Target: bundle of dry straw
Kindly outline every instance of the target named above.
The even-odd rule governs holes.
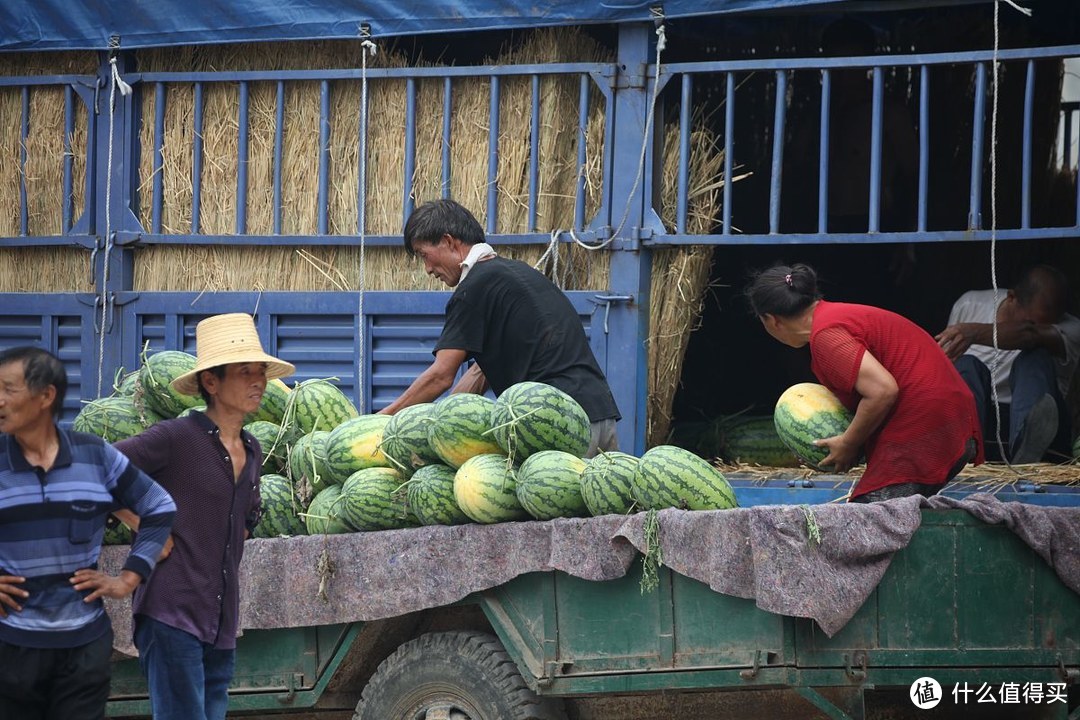
[[[21,192],[25,186],[27,234],[33,236],[64,234],[62,207],[64,203],[63,172],[64,159],[65,91],[61,85],[39,87],[30,86],[27,135],[23,137],[23,100],[21,87],[0,87],[0,237],[15,237],[21,234]],[[0,292],[55,291],[86,291],[94,289],[88,266],[89,254],[73,245],[68,247],[26,248],[3,247],[0,251]],[[0,55],[0,76],[23,76],[62,74],[93,74],[96,70],[96,56],[92,53],[19,53]],[[69,141],[72,164],[72,217],[76,218],[83,212],[86,177],[87,109],[76,100],[75,125]]]

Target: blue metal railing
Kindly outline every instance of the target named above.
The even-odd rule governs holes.
[[[362,232],[367,245],[397,245],[400,235],[370,235],[360,226],[354,234],[330,233],[330,144],[332,93],[337,82],[361,82],[360,69],[316,71],[174,72],[129,73],[126,80],[153,89],[155,100],[152,200],[149,232],[125,230],[118,234],[122,243],[136,239],[145,244],[304,244],[345,245],[358,244]],[[388,68],[368,69],[365,76],[372,81],[400,81],[405,83],[404,184],[402,191],[403,225],[415,203],[412,182],[417,169],[417,116],[418,80],[442,79],[441,196],[449,197],[453,170],[451,159],[451,113],[456,82],[481,76],[489,82],[487,125],[485,208],[486,229],[496,244],[546,243],[553,228],[539,227],[540,174],[544,159],[540,157],[541,77],[576,77],[579,81],[577,131],[577,171],[572,228],[580,239],[589,240],[604,236],[601,229],[609,225],[608,181],[601,184],[601,209],[596,218],[586,218],[586,164],[588,160],[584,139],[599,97],[610,130],[616,69],[612,63],[563,63],[538,65],[426,68]],[[200,233],[200,201],[203,191],[202,173],[205,151],[201,132],[205,107],[204,88],[211,83],[239,84],[239,121],[236,235]],[[282,183],[284,107],[293,82],[319,82],[320,96],[317,207],[317,231],[315,235],[282,235]],[[515,77],[530,78],[530,127],[527,226],[523,232],[498,233],[500,115],[504,79]],[[162,232],[162,188],[161,171],[164,136],[164,108],[172,86],[194,84],[192,202],[191,234]],[[248,150],[248,95],[254,83],[277,84],[273,168],[273,235],[248,234],[244,203],[248,185],[246,162]],[[604,177],[611,170],[610,132],[605,132],[603,154]]]
[[[681,89],[677,221],[673,232],[656,234],[644,242],[648,245],[697,244],[733,244],[925,242],[953,240],[981,240],[990,238],[989,219],[984,217],[985,180],[989,177],[989,107],[993,53],[979,52],[833,58],[782,59],[676,63],[661,66],[661,83],[668,84],[678,79]],[[733,205],[732,181],[725,181],[721,210],[715,231],[690,235],[684,223],[690,201],[687,184],[688,165],[686,108],[696,79],[720,80],[725,89],[725,117],[723,125],[724,179],[731,179],[739,166],[735,141],[736,87],[742,79],[760,73],[770,74],[774,88],[770,162],[753,171],[768,173],[767,217],[755,220]],[[844,70],[867,70],[871,77],[871,104],[868,195],[864,232],[829,228],[830,127],[833,121],[834,73]],[[945,66],[970,68],[973,76],[970,143],[971,159],[967,180],[967,226],[962,229],[930,228],[930,173],[956,172],[931,155],[931,126],[940,126],[931,103],[930,89],[934,70]],[[817,141],[817,173],[816,232],[784,231],[782,214],[787,122],[789,114],[789,80],[798,71],[820,71],[820,131]],[[910,208],[912,230],[883,229],[883,199],[890,188],[883,174],[883,147],[889,143],[885,133],[885,72],[910,74],[912,87],[918,85],[917,163],[914,207]],[[1032,141],[1037,61],[1080,56],[1080,45],[1000,51],[999,62],[1025,66],[1019,193],[1019,220],[1009,226],[997,226],[996,236],[1001,239],[1030,239],[1075,234],[1080,226],[1080,209],[1075,225],[1063,227],[1032,227]],[[1061,103],[1063,135],[1059,140],[1058,154],[1066,171],[1075,161],[1070,132],[1080,118],[1080,103]],[[756,232],[738,232],[733,224],[737,216],[741,225],[766,228]],[[997,138],[1000,157],[1002,145],[1016,145],[1016,137]]]
[[[97,78],[82,75],[0,76],[0,90],[13,89],[18,91],[20,100],[19,123],[17,131],[18,151],[18,176],[15,180],[18,187],[18,238],[3,239],[4,245],[68,245],[74,241],[70,234],[86,230],[74,230],[81,219],[75,217],[74,196],[74,159],[72,142],[80,112],[88,114],[86,98],[80,99],[77,93],[81,91],[93,98]],[[64,100],[63,147],[60,174],[60,183],[63,197],[60,209],[62,233],[57,235],[36,234],[31,237],[29,191],[27,183],[27,164],[29,160],[27,145],[32,126],[32,98],[36,91],[62,87]],[[87,166],[82,208],[91,208],[90,197],[92,170]],[[87,121],[88,135],[93,136],[93,114],[89,114]],[[88,243],[80,239],[74,239],[84,245]]]

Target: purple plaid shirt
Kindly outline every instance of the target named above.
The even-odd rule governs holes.
[[[134,594],[133,611],[189,633],[219,649],[235,649],[239,611],[238,570],[243,551],[245,532],[253,529],[261,513],[259,488],[261,451],[258,441],[245,431],[241,434],[248,456],[239,480],[234,483],[233,464],[220,440],[218,427],[202,413],[193,412],[190,416],[157,423],[139,435],[115,444],[116,448],[169,492],[178,507],[171,533],[175,544],[171,555],[156,567],[148,582],[139,586]]]

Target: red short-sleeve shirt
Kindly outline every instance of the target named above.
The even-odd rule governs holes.
[[[982,438],[973,396],[952,363],[928,333],[904,317],[883,309],[862,305],[823,301],[815,306],[810,342],[813,370],[820,382],[834,392],[844,405],[855,412],[859,399],[855,385],[864,353],[870,352],[896,380],[899,390],[896,402],[887,417],[866,443],[867,469],[851,494],[857,496],[889,485],[910,482],[929,484],[944,483],[950,470],[964,453],[967,440],[975,437],[978,447],[976,462],[982,462]]]

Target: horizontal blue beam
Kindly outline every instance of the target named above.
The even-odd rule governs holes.
[[[23,76],[0,76],[0,87],[19,86],[75,85],[80,84],[93,88],[97,78],[93,75],[25,75]]]
[[[118,236],[118,243],[124,245],[135,243],[146,245],[188,245],[287,246],[360,246],[361,235],[224,235],[202,234],[189,235],[143,234],[122,231]],[[487,236],[487,241],[494,246],[507,245],[549,244],[550,233],[521,233],[517,234],[492,234]],[[392,246],[403,247],[402,235],[366,235],[363,239],[364,246]],[[595,243],[604,239],[598,231],[582,231],[575,233],[582,242]],[[20,238],[14,242],[2,241],[2,245],[21,246],[38,243],[30,242],[41,238]],[[567,232],[560,235],[560,242],[567,243],[574,242]],[[64,244],[70,244],[73,238],[66,238]]]
[[[861,56],[828,58],[824,57],[761,59],[726,61],[710,61],[664,64],[660,74],[718,72],[738,72],[764,70],[808,70],[879,67],[884,68],[924,65],[947,65],[994,61],[993,51],[983,51],[922,54]],[[1080,55],[1080,45],[1002,50],[998,53],[998,62],[1023,61],[1033,59],[1070,58]],[[648,75],[655,71],[648,69]]]
[[[367,68],[366,73],[367,80],[389,78],[439,78],[452,77],[501,76],[554,75],[579,73],[598,74],[602,77],[615,77],[617,65],[610,63],[533,63],[535,64],[446,67]],[[160,72],[130,73],[124,76],[127,82],[202,82],[275,81],[361,80],[364,74],[360,68],[347,69],[305,70],[270,70],[202,72]],[[22,84],[38,84],[33,78],[31,83]]]
[[[904,243],[915,243],[987,241],[991,240],[991,232],[987,230],[970,231],[964,230],[946,231],[862,233],[864,234],[827,234],[805,233],[725,235],[721,234],[699,235],[655,235],[641,242],[643,246],[652,247],[695,245],[741,245],[847,244]],[[995,238],[1000,241],[1080,238],[1080,227],[1066,228],[998,229]]]

